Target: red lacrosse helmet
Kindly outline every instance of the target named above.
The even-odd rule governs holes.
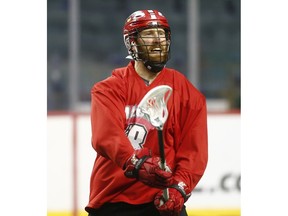
[[[171,34],[170,27],[167,20],[164,15],[160,12],[156,10],[140,10],[131,14],[126,20],[123,30],[124,42],[130,56],[136,61],[141,60],[148,69],[153,72],[157,72],[161,71],[166,64],[170,57],[170,52]],[[166,37],[165,45],[159,43],[159,48],[160,46],[161,51],[159,51],[160,58],[156,60],[152,58],[147,49],[148,46],[151,46],[151,44],[147,44],[139,43],[139,38],[142,37],[138,34],[142,31],[146,29],[163,29],[165,32],[165,39]]]

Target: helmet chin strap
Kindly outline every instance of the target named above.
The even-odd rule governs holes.
[[[149,61],[145,61],[144,64],[146,68],[150,71],[154,73],[157,73],[161,71],[164,67],[166,63],[167,62],[163,63],[165,62],[161,63],[157,63]]]

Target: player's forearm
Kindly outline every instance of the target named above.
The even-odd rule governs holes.
[[[192,191],[196,186],[203,175],[207,165],[208,159],[208,145],[207,122],[207,118],[206,105],[204,101],[198,110],[188,109],[187,111],[188,115],[186,117],[182,122],[186,122],[183,124],[181,140],[178,144],[175,157],[175,169],[174,176],[179,179],[183,181],[189,188]]]
[[[129,157],[133,154],[134,150],[129,142],[130,142],[126,136],[121,128],[116,127],[113,124],[112,119],[100,117],[95,116],[96,120],[98,117],[98,121],[92,122],[92,144],[97,153],[98,154],[107,158],[108,158],[114,162],[120,167],[122,168]],[[110,123],[110,126],[105,126],[101,120],[105,120],[106,123]]]
[[[201,175],[196,174],[191,172],[192,171],[183,170],[179,170],[175,172],[173,176],[175,180],[175,182],[181,182],[185,183],[188,189],[189,193],[191,193],[197,185],[201,178],[202,178],[203,174]]]
[[[114,162],[120,167],[122,168],[127,159],[133,154],[134,150],[130,144],[130,142],[124,132],[123,125],[123,113],[119,113],[119,109],[114,106],[112,106],[106,98],[96,94],[97,95],[92,95],[91,112],[92,139],[92,144],[97,153],[102,156],[108,158]]]
[[[128,159],[133,154],[134,150],[131,146],[130,144],[126,144],[125,141],[123,142],[120,141],[119,136],[118,139],[114,138],[108,141],[109,140],[104,140],[96,138],[92,138],[92,144],[97,153],[98,154],[106,158],[108,158],[115,163],[122,169],[125,163]]]
[[[207,136],[205,130],[201,130],[203,132],[191,133],[195,135],[186,136],[177,151],[175,157],[175,167],[174,176],[184,181],[191,190],[192,191],[198,183],[205,171],[207,165],[208,159]]]

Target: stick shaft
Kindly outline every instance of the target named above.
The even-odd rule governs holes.
[[[158,130],[158,142],[160,155],[161,163],[161,167],[164,171],[165,169],[166,162],[165,159],[164,144],[163,134],[162,130]]]
[[[164,170],[166,169],[166,164],[164,148],[164,141],[162,129],[161,131],[159,128],[158,133],[158,142],[160,155],[161,165],[161,169]],[[169,195],[168,188],[167,188],[163,190],[163,196],[166,202],[169,199]]]

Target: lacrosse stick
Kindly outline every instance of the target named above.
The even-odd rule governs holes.
[[[166,163],[164,150],[163,127],[168,117],[168,113],[167,104],[169,98],[172,92],[172,88],[167,85],[160,85],[150,90],[143,98],[139,104],[138,107],[137,112],[138,110],[138,115],[142,116],[146,119],[157,129],[158,133],[158,140],[160,155],[161,165],[161,169],[166,170]],[[169,200],[169,196],[168,189],[164,189],[163,194],[165,201]]]

